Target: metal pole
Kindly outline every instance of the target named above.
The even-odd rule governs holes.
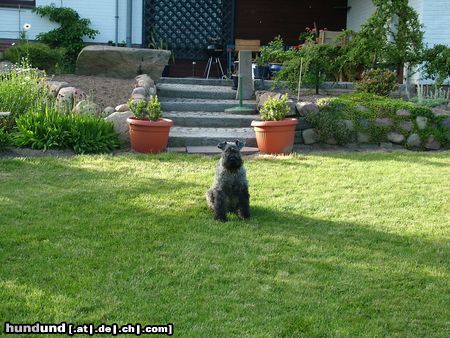
[[[127,0],[127,34],[126,39],[127,47],[131,47],[132,45],[132,0]]]
[[[115,24],[115,45],[117,48],[118,44],[118,39],[119,21],[119,0],[116,0],[116,7]]]

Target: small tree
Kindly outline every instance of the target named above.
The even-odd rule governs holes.
[[[60,27],[45,33],[40,33],[37,37],[38,40],[51,46],[52,47],[63,47],[66,51],[66,55],[67,61],[73,65],[75,62],[79,53],[84,46],[83,36],[86,36],[92,39],[100,32],[91,28],[90,29],[91,20],[80,18],[79,14],[71,8],[61,7],[56,7],[52,5],[49,6],[43,6],[37,7],[32,11],[42,17],[47,17],[51,21],[59,24]]]
[[[422,52],[424,48],[423,41],[423,27],[420,22],[416,11],[408,5],[408,0],[372,0],[376,7],[376,11],[362,27],[360,31],[356,36],[352,43],[352,55],[363,65],[370,68],[377,68],[381,66],[388,67],[395,67],[399,76],[405,62],[411,67],[420,63]]]

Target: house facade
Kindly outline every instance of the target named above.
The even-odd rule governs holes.
[[[257,39],[264,45],[280,34],[288,45],[298,45],[298,35],[308,27],[326,28],[331,31],[348,28],[358,31],[361,26],[374,11],[372,0],[280,0],[276,2],[269,0],[87,0],[0,0],[0,48],[8,46],[18,37],[24,23],[29,23],[32,27],[28,32],[28,38],[33,40],[37,34],[51,30],[55,27],[51,22],[32,13],[31,9],[36,6],[54,5],[73,8],[83,17],[91,20],[93,28],[101,33],[93,40],[86,39],[87,42],[100,43],[128,43],[134,46],[148,46],[156,36],[167,44],[174,53],[176,61],[170,72],[177,76],[188,76],[192,74],[192,62],[196,62],[199,69],[203,67],[207,60],[206,47],[214,38],[226,47],[233,44],[235,39]],[[449,0],[410,0],[410,4],[416,9],[425,28],[425,43],[431,46],[438,43],[450,45],[450,11]]]
[[[418,14],[420,20],[424,26],[424,41],[430,48],[436,44],[444,44],[450,46],[450,0],[409,0],[410,6],[414,8]],[[347,18],[347,28],[358,31],[361,26],[374,12],[375,8],[371,0],[348,0],[349,11]]]

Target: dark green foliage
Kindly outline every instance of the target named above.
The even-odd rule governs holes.
[[[21,147],[30,147],[34,149],[72,149],[77,153],[81,154],[86,153],[100,153],[109,152],[118,148],[120,144],[111,124],[103,119],[88,115],[61,114],[58,110],[50,106],[44,106],[19,117],[17,121],[17,132],[15,136],[15,144]]]
[[[317,94],[318,92],[320,84],[326,79],[328,75],[333,74],[336,65],[330,61],[335,57],[335,47],[328,45],[320,45],[311,43],[307,43],[299,50],[291,49],[285,53],[285,61],[282,70],[276,74],[276,81],[286,81],[291,89],[297,88],[299,80],[300,70],[302,61],[303,59],[303,70],[302,74],[303,78],[302,82],[306,84],[314,85]]]
[[[64,65],[65,51],[63,48],[52,48],[43,43],[34,43],[22,42],[19,44],[9,48],[4,52],[4,57],[5,59],[14,63],[19,63],[24,58],[28,59],[31,66],[39,69],[44,70],[48,73],[56,73],[60,72]]]
[[[430,108],[401,100],[384,97],[366,93],[354,93],[356,94],[343,95],[335,98],[319,100],[320,113],[316,114],[309,114],[307,118],[311,125],[317,130],[323,142],[332,137],[340,144],[347,143],[351,140],[355,133],[359,131],[369,134],[371,142],[377,143],[386,141],[386,134],[391,131],[402,133],[406,138],[409,134],[397,126],[403,121],[411,121],[413,124],[413,132],[419,134],[424,143],[431,134],[445,147],[449,144],[448,137],[450,130],[443,125],[444,116],[435,116]],[[374,121],[378,118],[390,118],[393,122],[393,126],[377,126]],[[422,116],[428,119],[427,128],[420,130],[415,121],[417,116]],[[351,120],[355,128],[354,133],[348,131],[344,130],[342,120]],[[410,117],[398,116],[397,112],[404,109],[409,111]]]
[[[356,83],[356,87],[357,91],[362,92],[373,94],[381,96],[389,96],[392,91],[396,89],[397,85],[397,78],[394,72],[390,71],[386,69],[371,69],[364,72],[361,80]]]
[[[71,8],[63,7],[56,7],[53,5],[48,6],[43,6],[37,7],[32,11],[42,17],[47,17],[52,22],[58,23],[60,27],[46,33],[40,33],[37,37],[38,40],[51,46],[52,47],[61,47],[65,48],[68,62],[74,65],[78,55],[84,46],[83,37],[87,36],[92,40],[99,32],[91,28],[90,29],[91,20],[81,18],[77,12]]]
[[[347,129],[343,121],[343,114],[339,111],[332,109],[327,108],[329,107],[325,107],[318,113],[309,113],[306,117],[308,123],[312,125],[316,130],[319,136],[321,142],[326,142],[330,139],[334,139],[338,144],[342,145],[350,142],[352,137],[352,133]]]
[[[8,133],[5,128],[0,128],[0,151],[4,150],[10,143],[10,136]]]
[[[436,82],[436,85],[442,85],[446,78],[450,77],[450,48],[441,44],[437,44],[433,48],[427,49],[424,53],[424,60],[425,62],[423,68],[426,79],[430,79]]]
[[[260,51],[260,55],[257,59],[257,63],[260,65],[266,65],[270,63],[282,63],[289,58],[285,51],[285,47],[284,42],[281,36],[277,36],[266,46],[261,47]]]

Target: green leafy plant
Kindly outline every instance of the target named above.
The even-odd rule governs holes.
[[[8,132],[7,132],[5,128],[0,128],[0,151],[3,151],[10,143],[10,136]]]
[[[7,124],[8,128],[13,127],[15,119],[24,114],[32,107],[40,102],[48,100],[50,96],[47,84],[47,80],[45,76],[36,69],[31,68],[27,60],[23,60],[17,67],[4,72],[0,73],[0,111],[12,112],[10,116],[7,120]]]
[[[424,51],[424,63],[423,67],[424,75],[425,79],[430,79],[434,81],[437,86],[442,85],[446,79],[450,76],[450,48],[445,45],[439,44]]]
[[[300,42],[306,43],[304,42],[311,43],[315,43],[315,42],[318,37],[318,33],[317,28],[313,27],[314,28],[306,27],[304,32],[300,33],[299,38]]]
[[[337,141],[340,142],[340,136],[334,132],[333,128],[340,128],[340,126],[335,124],[331,119],[346,120],[350,120],[354,127],[354,132],[362,132],[368,134],[371,142],[377,143],[386,141],[386,134],[391,131],[400,133],[407,137],[410,133],[398,127],[400,123],[410,121],[413,127],[412,132],[417,133],[424,143],[431,134],[445,147],[449,142],[447,135],[450,133],[450,129],[442,123],[446,116],[436,116],[430,108],[419,105],[399,99],[395,99],[366,93],[354,93],[337,97],[318,100],[320,111],[319,115],[325,114],[325,117],[315,116],[314,115],[307,117],[310,121],[317,129],[319,135],[325,135],[322,139],[328,136],[334,136]],[[415,121],[418,116],[426,117],[428,121],[426,129],[419,129]],[[377,119],[384,119],[387,118],[392,121],[392,125],[379,126],[375,123]],[[410,115],[404,116],[396,114],[401,110],[407,110]],[[328,114],[334,114],[331,118]],[[352,136],[352,133],[347,134]]]
[[[273,98],[269,96],[268,101],[264,102],[263,106],[260,111],[260,115],[262,120],[267,121],[277,121],[285,119],[286,116],[290,109],[289,105],[287,103],[288,98],[287,93],[280,98],[282,99]]]
[[[88,115],[61,114],[55,106],[47,105],[42,105],[39,107],[31,110],[17,119],[17,123],[16,132],[14,136],[14,141],[17,146],[24,147],[30,147],[34,149],[73,149],[77,154],[92,153],[100,153],[109,152],[116,149],[120,146],[118,135],[114,132],[112,124],[103,119]]]
[[[162,111],[160,103],[157,96],[150,96],[149,101],[141,100],[135,100],[133,99],[129,100],[128,105],[131,111],[132,111],[136,118],[141,119],[149,119],[153,121],[157,121],[162,115]]]
[[[42,43],[19,43],[7,49],[4,53],[4,59],[18,64],[23,58],[27,58],[31,66],[48,72],[49,73],[57,73],[63,68],[65,55],[65,50],[62,48],[54,48]]]
[[[272,63],[282,63],[287,60],[287,55],[286,55],[284,42],[281,36],[277,36],[266,46],[260,47],[260,55],[257,62],[260,66],[261,65]]]
[[[351,140],[352,134],[348,129],[343,121],[343,115],[337,111],[333,109],[327,109],[327,106],[321,109],[320,113],[315,112],[311,112],[306,115],[306,119],[310,125],[314,127],[318,133],[321,142],[326,142],[331,139],[333,139],[340,145],[348,143]]]
[[[395,73],[391,71],[384,69],[369,69],[364,72],[361,80],[356,83],[356,87],[357,91],[369,93],[374,94],[381,96],[389,96],[392,91],[396,89],[397,85],[397,78]]]
[[[335,69],[335,65],[332,61],[335,57],[335,53],[336,47],[329,45],[308,43],[298,50],[291,48],[289,51],[285,52],[285,61],[283,64],[282,70],[278,72],[275,78],[276,82],[286,81],[291,90],[297,88],[300,74],[300,69],[303,68],[302,78],[304,84],[314,85],[316,92],[318,94],[320,85],[328,76],[333,73]],[[304,67],[300,67],[302,63]]]
[[[61,26],[51,31],[44,33],[37,34],[37,40],[47,44],[52,47],[63,47],[66,51],[66,58],[69,63],[74,66],[78,55],[85,45],[83,38],[86,36],[92,40],[100,32],[90,27],[91,21],[88,19],[81,18],[77,12],[74,9],[66,7],[57,7],[53,5],[47,6],[34,7],[33,12],[43,17],[47,17],[51,22],[55,22]]]

